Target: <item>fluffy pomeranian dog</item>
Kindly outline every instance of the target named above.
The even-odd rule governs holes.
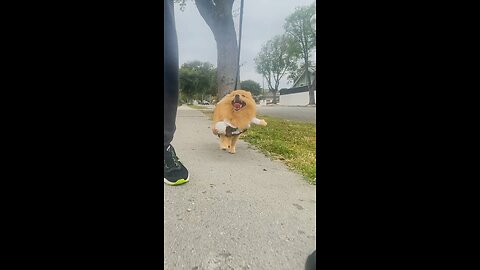
[[[256,104],[250,92],[243,90],[234,90],[219,101],[214,109],[213,120],[211,127],[213,134],[218,136],[220,140],[219,142],[221,150],[226,150],[230,153],[234,154],[236,150],[235,146],[240,134],[244,132],[249,128],[251,123],[264,126],[268,125],[265,120],[256,118]]]

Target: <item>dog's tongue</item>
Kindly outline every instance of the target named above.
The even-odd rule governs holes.
[[[237,108],[237,110],[241,108],[242,107],[241,103],[234,103],[233,105],[236,110]]]

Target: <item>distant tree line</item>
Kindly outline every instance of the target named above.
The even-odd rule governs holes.
[[[217,79],[216,81],[217,70],[211,63],[198,61],[192,61],[183,64],[179,70],[180,93],[181,93],[180,99],[184,102],[191,103],[195,100],[197,100],[213,102],[217,100],[216,96],[217,90]],[[252,80],[245,80],[240,83],[240,87],[241,89],[250,91],[256,97],[260,95],[262,90],[259,84]]]

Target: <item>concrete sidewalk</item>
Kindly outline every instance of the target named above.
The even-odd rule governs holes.
[[[184,105],[179,108],[177,116],[177,129],[173,144],[181,162],[190,170],[190,183],[176,187],[164,186],[164,269],[174,270],[179,269],[197,270],[206,269],[275,269],[284,270],[304,269],[306,257],[316,248],[316,187],[307,184],[301,176],[290,171],[280,161],[272,161],[259,152],[253,149],[245,142],[240,140],[237,145],[237,153],[233,155],[219,149],[218,138],[209,130],[210,120],[200,111],[194,110]]]

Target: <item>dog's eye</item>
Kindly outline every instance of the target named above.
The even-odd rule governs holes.
[[[242,97],[244,97],[246,96],[242,94]]]

